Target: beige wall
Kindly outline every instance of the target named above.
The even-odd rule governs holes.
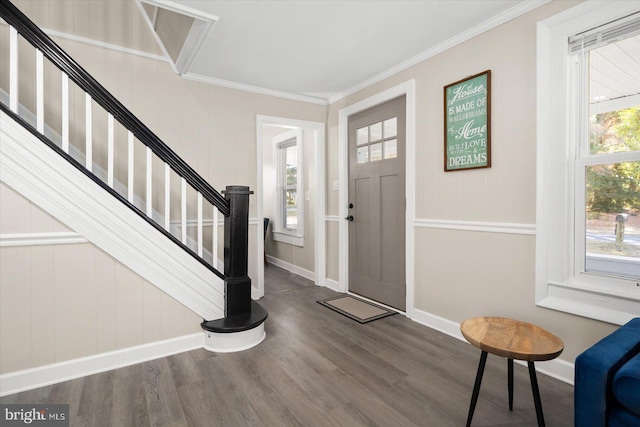
[[[331,105],[328,116],[328,150],[327,185],[337,178],[338,110],[410,79],[416,79],[416,218],[528,224],[535,224],[536,202],[536,22],[580,2],[555,1],[459,45]],[[562,359],[572,362],[577,354],[615,328],[609,324],[538,307],[534,304],[535,236],[432,229],[415,227],[415,305],[418,309],[458,323],[471,316],[486,315],[512,316],[539,324],[560,336],[566,345]],[[492,70],[492,168],[443,173],[443,86],[488,69]],[[337,192],[327,191],[328,214],[339,215]],[[328,257],[328,276],[337,280],[337,257]],[[336,249],[337,227],[328,227],[327,241]]]
[[[315,174],[313,157],[314,147],[314,130],[302,129],[303,149],[303,159],[304,163],[303,172],[304,179],[303,183],[304,191],[311,191],[311,200],[306,200],[304,192],[300,197],[300,201],[304,203],[304,246],[298,246],[274,240],[272,233],[275,216],[277,193],[277,160],[274,156],[274,150],[273,137],[290,130],[272,126],[265,126],[263,130],[263,186],[264,202],[263,206],[264,216],[270,218],[271,223],[265,244],[266,251],[268,255],[298,267],[314,272],[315,268],[314,263],[315,244],[314,233],[314,200],[316,196],[312,191],[315,186]]]
[[[199,332],[201,319],[197,315],[90,243],[8,247],[0,247],[0,374],[49,364]],[[9,187],[0,182],[0,234],[61,232],[69,229]]]

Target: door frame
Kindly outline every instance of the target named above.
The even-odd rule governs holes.
[[[405,194],[406,199],[405,238],[406,318],[413,318],[414,308],[414,240],[415,200],[415,126],[416,122],[415,101],[415,80],[412,79],[339,110],[338,115],[338,170],[339,192],[339,263],[338,267],[339,283],[339,291],[347,294],[349,287],[349,248],[348,223],[344,219],[348,214],[348,138],[348,120],[350,116],[401,96],[406,95],[406,160],[405,171],[406,175]]]
[[[314,131],[313,161],[316,173],[315,186],[311,190],[314,195],[314,270],[315,284],[319,286],[325,286],[326,278],[326,239],[325,208],[326,204],[325,161],[325,149],[326,145],[325,122],[318,122],[263,115],[256,115],[256,152],[257,164],[256,213],[258,221],[258,232],[256,241],[257,279],[257,287],[252,285],[252,298],[257,299],[264,296],[264,267],[263,258],[264,248],[263,229],[264,204],[263,173],[263,126],[273,126],[305,129]]]

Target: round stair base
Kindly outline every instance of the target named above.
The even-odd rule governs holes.
[[[228,333],[221,333],[204,331],[205,337],[204,348],[210,351],[220,353],[228,353],[246,350],[260,344],[266,336],[264,328],[264,322],[256,327],[245,331]]]

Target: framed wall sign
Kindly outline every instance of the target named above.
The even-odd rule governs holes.
[[[487,168],[491,166],[491,146],[490,141],[491,119],[491,92],[490,87],[491,71],[487,70],[444,87],[444,172],[480,168]]]

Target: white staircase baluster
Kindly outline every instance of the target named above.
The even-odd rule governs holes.
[[[130,130],[128,133],[128,201],[133,205],[134,185],[134,135]]]
[[[197,250],[198,256],[202,257],[203,253],[203,198],[202,194],[198,191],[197,200]]]
[[[146,152],[146,213],[148,217],[152,217],[152,151],[150,147],[147,147]]]
[[[86,143],[85,156],[85,166],[87,170],[92,171],[92,115],[91,96],[87,93],[85,93],[85,119],[86,123],[85,130],[85,139]]]
[[[113,115],[109,113],[108,116],[108,154],[107,177],[107,183],[112,189],[114,185],[114,119]]]
[[[169,164],[165,163],[164,165],[165,169],[165,197],[164,220],[164,224],[165,230],[170,231],[170,168]]]
[[[186,244],[187,238],[187,211],[186,188],[186,182],[185,178],[181,178],[181,223],[182,233],[181,240],[183,244]]]
[[[62,72],[61,88],[62,110],[62,148],[64,152],[69,153],[69,80],[68,75]]]
[[[39,50],[36,49],[36,127],[38,131],[42,134],[44,134],[44,60],[43,53]]]
[[[10,26],[10,57],[9,61],[10,71],[10,82],[9,86],[10,104],[10,110],[17,114],[18,112],[18,40],[18,32],[14,27]]]
[[[213,211],[212,230],[212,253],[213,257],[212,264],[214,268],[218,269],[218,217],[219,213],[218,209],[214,205]]]

